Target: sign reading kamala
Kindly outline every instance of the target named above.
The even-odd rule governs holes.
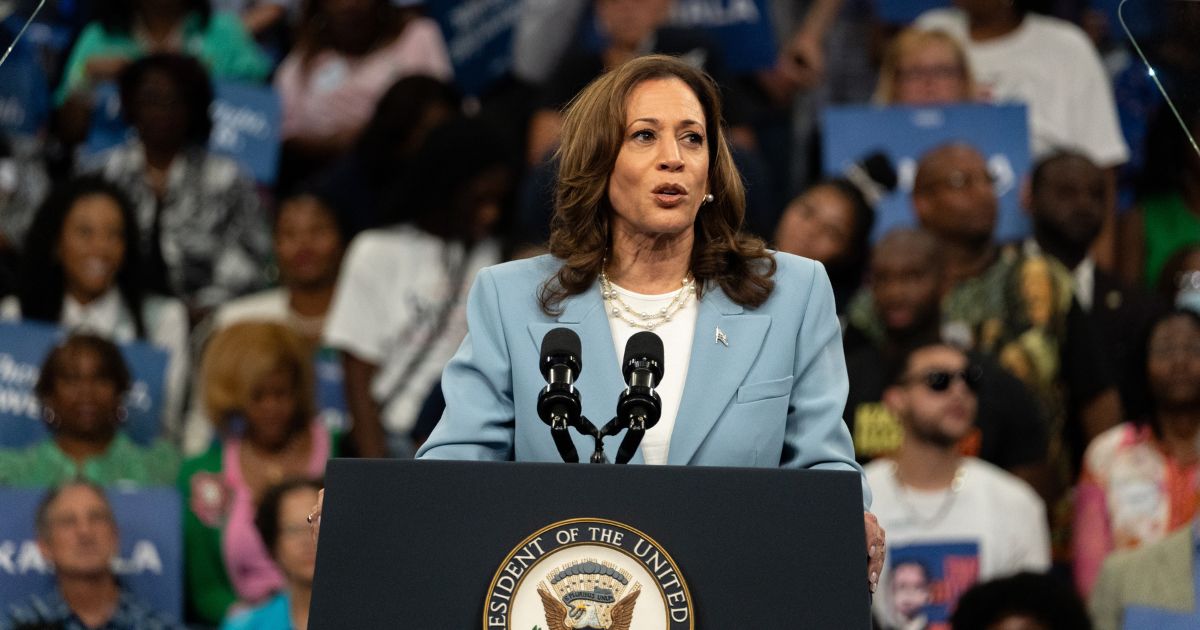
[[[181,500],[175,488],[143,488],[135,490],[108,489],[108,497],[116,518],[121,544],[114,566],[124,585],[153,609],[179,619],[182,612],[182,545]],[[30,595],[44,595],[54,588],[53,571],[38,550],[35,531],[35,512],[45,490],[0,488],[0,569],[0,610],[6,610],[9,603],[20,601]]]
[[[67,333],[57,326],[28,322],[0,322],[0,447],[20,447],[45,438],[46,430],[34,389],[42,363],[49,352]],[[136,441],[145,445],[161,434],[164,385],[168,356],[164,350],[143,342],[119,344],[134,381],[124,400],[128,416],[123,430]]]
[[[512,63],[512,35],[520,13],[520,0],[426,0],[426,10],[439,24],[444,36],[455,73],[455,83],[467,95],[480,95],[496,80],[509,71]]]
[[[771,10],[769,0],[675,0],[671,10],[669,24],[674,27],[704,29],[720,44],[726,66],[732,74],[742,74],[772,67],[776,60],[776,41],[771,19]]]
[[[835,175],[872,152],[881,151],[893,162],[899,181],[896,190],[878,204],[872,240],[876,240],[893,228],[914,225],[915,219],[911,204],[912,187],[919,159],[926,152],[940,145],[955,142],[970,144],[982,153],[994,178],[994,189],[999,199],[995,237],[1002,242],[1018,240],[1030,233],[1028,219],[1020,208],[1019,191],[1022,180],[1031,169],[1026,109],[1025,105],[989,105],[967,104],[938,107],[906,107],[844,106],[827,108],[823,122],[823,168],[825,173]]]
[[[512,551],[498,569],[489,588],[483,615],[483,630],[502,628],[509,630],[556,630],[579,629],[610,630],[691,630],[694,626],[694,612],[690,594],[678,567],[664,549],[642,532],[621,523],[604,519],[584,518],[557,522],[531,535]]]

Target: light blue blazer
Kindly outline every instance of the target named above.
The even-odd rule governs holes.
[[[748,310],[730,300],[716,285],[708,287],[701,300],[685,387],[670,442],[667,464],[688,465],[838,469],[863,472],[854,459],[851,439],[842,418],[848,386],[840,329],[829,279],[820,263],[778,252],[775,290],[762,306]],[[625,387],[599,287],[566,299],[557,318],[542,313],[537,299],[540,286],[557,271],[560,261],[549,255],[488,267],[478,274],[467,300],[468,335],[444,371],[442,385],[447,405],[443,417],[417,456],[432,459],[562,462],[546,424],[537,416],[536,401],[545,382],[539,370],[540,346],[545,333],[559,326],[573,329],[581,339],[583,367],[575,385],[581,394],[584,415],[599,427],[615,415],[616,401]],[[582,462],[595,449],[592,439],[571,431]],[[624,433],[605,439],[605,452],[613,459]],[[863,479],[864,505],[869,506],[871,496]],[[717,328],[725,333],[727,345],[716,341]],[[630,463],[644,463],[640,449]]]

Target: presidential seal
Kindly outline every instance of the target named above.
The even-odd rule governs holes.
[[[512,551],[499,567],[489,588],[483,614],[483,629],[493,630],[692,630],[694,626],[692,602],[685,582],[673,560],[660,545],[645,534],[624,524],[604,519],[573,519],[553,524],[531,535]]]

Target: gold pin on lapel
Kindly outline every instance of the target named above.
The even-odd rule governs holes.
[[[719,343],[725,346],[725,347],[729,347],[728,337],[724,331],[723,332],[718,326],[715,330],[715,343]]]

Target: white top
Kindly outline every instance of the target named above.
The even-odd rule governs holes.
[[[900,486],[895,478],[893,459],[877,459],[865,466],[866,478],[873,494],[872,510],[887,533],[887,550],[885,564],[873,602],[874,613],[888,627],[908,627],[910,622],[896,613],[891,579],[893,563],[915,558],[927,569],[932,607],[945,603],[952,611],[954,600],[972,584],[1025,571],[1042,572],[1050,567],[1050,548],[1046,512],[1043,502],[1028,484],[1000,468],[975,458],[964,458],[962,484],[957,494],[951,490],[927,492]],[[926,609],[932,623],[938,621],[936,610]],[[939,593],[951,593],[951,601],[938,601]]]
[[[661,415],[657,424],[645,433],[640,448],[646,464],[667,464],[670,442],[687,375],[698,312],[697,298],[693,295],[673,316],[671,320],[658,325],[652,332],[661,338],[664,346],[664,372],[662,382],[654,388],[660,397],[662,405]],[[668,306],[676,296],[677,291],[656,295],[635,294],[612,283],[613,288],[627,305],[638,312],[656,312]],[[632,326],[612,313],[609,301],[605,304],[618,362],[623,359],[627,342],[634,334],[643,330]]]
[[[1072,149],[1084,153],[1101,166],[1115,166],[1128,160],[1129,152],[1120,130],[1112,87],[1095,47],[1080,28],[1064,20],[1028,12],[1015,31],[1001,38],[979,42],[970,40],[966,15],[958,8],[930,10],[918,18],[916,25],[924,29],[945,31],[965,46],[977,84],[983,89],[985,99],[995,103],[1022,102],[1028,104],[1032,154],[1036,160],[1058,149]]]
[[[286,322],[290,312],[288,292],[285,288],[279,287],[262,291],[227,302],[219,307],[214,314],[214,330],[221,330],[235,323],[247,321],[259,321]]]
[[[146,333],[145,341],[167,352],[168,356],[167,372],[164,376],[163,414],[164,438],[179,440],[189,364],[188,334],[189,330],[187,312],[182,302],[174,298],[156,295],[143,297],[142,315]],[[139,340],[132,315],[126,307],[117,288],[113,287],[100,297],[85,306],[68,295],[64,297],[63,311],[58,325],[70,331],[91,333],[121,344]],[[15,321],[22,319],[20,303],[16,296],[7,296],[0,304],[0,320]]]
[[[500,246],[494,239],[477,244],[469,253],[460,243],[450,243],[410,226],[365,231],[354,239],[346,254],[324,332],[324,344],[352,354],[379,367],[371,384],[371,394],[380,407],[384,427],[392,433],[407,433],[413,426],[421,407],[448,362],[467,334],[466,296],[479,269],[500,262]],[[453,286],[455,270],[461,268],[461,279]],[[446,303],[454,303],[447,313]]]

